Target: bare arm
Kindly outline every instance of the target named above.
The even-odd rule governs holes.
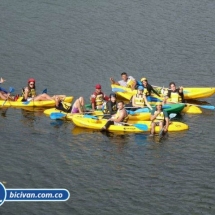
[[[111,84],[120,85],[118,82],[116,82],[111,76],[110,80]]]
[[[168,131],[169,123],[169,118],[167,117],[165,117],[166,124],[164,128],[164,131],[167,132]]]
[[[145,95],[144,94],[144,99],[145,103],[150,110],[152,110],[152,108],[150,104],[148,102]]]
[[[135,79],[134,82],[131,87],[132,90],[134,90],[137,83],[137,81]]]
[[[119,117],[117,119],[113,118],[112,119],[111,121],[118,122],[122,122],[124,117],[126,116],[126,110],[122,111],[121,110]]]
[[[150,120],[153,121],[157,118],[156,117],[161,113],[159,112],[155,114],[150,116]]]
[[[0,84],[5,82],[7,80],[4,80],[1,76],[0,80]]]

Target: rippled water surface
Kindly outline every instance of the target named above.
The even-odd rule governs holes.
[[[133,134],[114,133],[104,134],[92,130],[77,128],[70,122],[52,120],[44,115],[42,110],[6,109],[0,107],[0,159],[0,181],[8,188],[64,188],[70,190],[70,199],[65,202],[5,202],[0,209],[0,214],[154,214],[215,214],[215,158],[214,111],[206,110],[200,115],[183,115],[177,119],[189,125],[189,131],[172,133],[160,143],[155,139],[151,139],[147,133]],[[169,81],[176,81],[176,85],[191,86],[214,86],[215,68],[215,2],[207,0],[201,1],[168,1],[112,0],[108,1],[44,0],[33,1],[19,0],[1,0],[0,5],[0,75],[6,79],[4,87],[13,86],[18,94],[30,76],[37,80],[37,92],[47,88],[50,94],[67,94],[76,97],[83,95],[87,103],[96,83],[102,84],[103,91],[109,94],[111,90],[109,80],[111,76],[118,80],[122,71],[126,72],[138,79],[145,75],[153,85],[168,86]],[[215,96],[205,100],[215,106]]]

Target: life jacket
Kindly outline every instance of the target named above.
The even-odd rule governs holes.
[[[126,87],[130,88],[134,85],[135,81],[136,80],[133,80],[129,78],[128,78]]]
[[[105,112],[105,114],[110,113],[108,107],[107,106],[107,102],[105,102],[102,106],[102,110],[104,114]],[[117,106],[116,101],[115,103],[112,107],[112,111],[115,112],[117,111]],[[107,101],[110,102],[112,101]]]
[[[157,122],[165,120],[164,114],[163,111],[159,114],[158,115],[155,119],[155,122]],[[158,111],[155,111],[154,114],[157,114]]]
[[[95,101],[97,107],[98,106],[102,105],[104,100],[103,97],[104,97],[103,94],[98,94],[100,95],[96,95]]]
[[[144,100],[143,95],[139,95],[137,93],[134,99],[135,104],[138,105],[145,105],[145,101]]]
[[[29,98],[33,98],[31,97],[36,96],[36,90],[34,89],[29,89],[28,96]],[[23,87],[22,94],[23,98],[25,95],[25,90]]]
[[[66,102],[60,102],[58,107],[56,107],[56,109],[69,113],[67,112],[71,112],[71,104]]]
[[[128,113],[123,119],[121,122],[125,122],[126,123],[127,122],[129,118]],[[120,114],[120,110],[118,109],[116,114],[114,118],[117,119],[118,118]]]
[[[170,96],[169,100],[170,102],[174,102],[179,103],[177,102],[182,102],[182,99],[180,95],[179,94],[178,90],[177,90],[174,92],[170,90]]]

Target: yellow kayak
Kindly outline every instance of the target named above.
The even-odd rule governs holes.
[[[125,125],[111,125],[108,130],[110,131],[114,131],[133,132],[143,132],[150,131],[151,127],[151,121],[140,121],[136,122],[134,121],[130,121]],[[107,121],[108,120],[102,119],[97,119],[85,118],[84,115],[75,115],[77,116],[73,116],[73,123],[77,126],[85,128],[95,129],[100,131]],[[168,131],[181,131],[186,130],[189,128],[188,125],[180,122],[171,122],[171,124],[169,126]],[[156,126],[155,132],[159,132],[159,126]]]
[[[44,111],[44,115],[45,114],[49,116],[53,115],[52,116],[51,119],[62,119],[73,120],[73,116],[78,114],[76,113],[77,114],[68,113],[61,111],[55,108],[49,108]],[[150,118],[151,113],[147,112],[143,112],[141,113],[129,114],[129,120],[134,120],[132,121],[139,120],[149,120]],[[97,117],[102,118],[107,114],[102,114],[104,113],[100,110],[95,111],[90,113],[92,116],[99,116]],[[88,112],[85,114],[89,113],[90,112]]]
[[[10,101],[8,100],[4,103],[4,100],[0,100],[0,106],[2,106],[4,104],[4,107],[21,107],[19,108],[24,107],[51,107],[55,106],[55,102],[54,100],[40,101],[30,101],[22,102],[22,97],[21,97],[16,101]],[[73,96],[69,96],[64,99],[65,102],[71,103],[73,99]]]
[[[199,99],[206,98],[210,97],[215,94],[215,87],[186,87],[183,89],[184,93],[184,98],[188,100],[195,99]],[[133,90],[130,88],[112,84],[111,87],[114,92],[121,97],[125,99],[130,100],[133,95],[137,94],[137,90]],[[156,87],[154,85],[154,89],[161,95],[160,99],[161,99],[167,94],[168,88]],[[153,94],[152,92],[152,96],[156,96]]]
[[[198,107],[193,105],[187,104],[182,111],[182,113],[195,114],[201,114],[202,112],[202,110]]]

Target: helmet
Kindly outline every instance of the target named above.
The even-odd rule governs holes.
[[[142,81],[146,81],[148,80],[144,77],[142,78],[141,79],[141,83]]]
[[[28,83],[33,82],[35,83],[36,82],[34,78],[29,78],[28,81]]]
[[[114,93],[110,93],[110,94],[109,98],[114,97],[116,98],[116,94]]]
[[[138,89],[139,90],[144,90],[144,87],[143,86],[139,86]]]
[[[96,84],[95,88],[97,89],[101,89],[101,85],[100,84]]]
[[[162,105],[162,102],[156,102],[155,106],[156,105],[157,106],[158,105]]]

